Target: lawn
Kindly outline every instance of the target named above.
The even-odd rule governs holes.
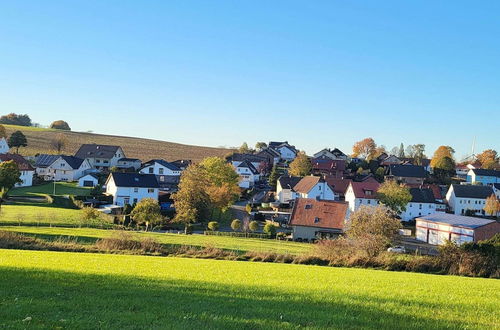
[[[77,209],[58,208],[49,204],[29,203],[16,203],[14,204],[6,204],[2,205],[0,213],[0,224],[3,225],[21,224],[26,225],[47,225],[70,226],[77,226],[81,220],[81,211]]]
[[[32,196],[55,195],[61,196],[64,195],[89,196],[92,188],[78,187],[76,182],[56,182],[55,193],[54,195],[54,183],[47,183],[45,184],[27,187],[22,187],[14,188],[9,191],[9,196],[19,196],[28,197]]]
[[[200,247],[210,246],[223,249],[242,252],[253,251],[259,251],[280,253],[297,255],[308,251],[312,248],[312,244],[303,243],[279,241],[271,239],[260,239],[217,236],[193,235],[174,234],[143,232],[131,232],[138,237],[152,237],[160,243],[167,245],[184,245]],[[8,230],[37,236],[44,239],[55,239],[59,237],[79,237],[78,241],[83,243],[88,242],[93,243],[96,239],[110,236],[116,231],[89,228],[31,227],[12,226],[8,227],[0,227],[0,230]]]
[[[370,328],[374,329],[471,328],[495,329],[499,327],[500,280],[433,275],[284,264],[260,263],[178,258],[37,251],[0,250],[0,328],[65,328],[69,329],[108,328],[116,329],[161,328],[197,329],[206,328],[237,329],[306,328]]]

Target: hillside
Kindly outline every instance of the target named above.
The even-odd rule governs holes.
[[[155,158],[161,158],[169,161],[173,161],[179,159],[189,159],[197,162],[206,157],[213,156],[224,156],[231,150],[227,149],[187,145],[182,144],[149,139],[98,134],[92,133],[65,131],[31,127],[4,125],[9,136],[13,131],[20,130],[25,134],[28,140],[28,147],[24,148],[20,148],[20,153],[26,156],[31,156],[41,153],[55,153],[55,151],[51,146],[51,141],[57,134],[61,133],[65,135],[67,140],[63,153],[68,154],[73,154],[77,151],[81,144],[90,143],[116,145],[122,146],[127,157],[140,159],[144,161]]]

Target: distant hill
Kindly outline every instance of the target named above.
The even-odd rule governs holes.
[[[51,142],[57,134],[61,133],[65,135],[67,140],[66,145],[62,153],[67,154],[74,154],[82,144],[90,143],[114,145],[118,145],[122,147],[127,157],[140,159],[144,161],[155,158],[161,158],[169,161],[173,161],[179,159],[189,159],[195,162],[200,162],[203,158],[211,156],[218,156],[222,157],[232,151],[229,149],[205,147],[181,144],[156,140],[139,138],[88,133],[20,126],[4,125],[9,136],[13,131],[20,130],[26,135],[28,142],[28,147],[18,150],[22,155],[31,156],[41,153],[47,153],[52,154],[57,152],[51,147]]]

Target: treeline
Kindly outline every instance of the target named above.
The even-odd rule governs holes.
[[[32,122],[31,118],[27,114],[23,114],[9,113],[10,114],[0,116],[0,124],[11,125],[23,126],[30,127],[36,127],[41,126],[37,124]],[[49,127],[53,129],[67,130],[71,130],[70,126],[66,121],[62,120],[57,120],[52,123]]]

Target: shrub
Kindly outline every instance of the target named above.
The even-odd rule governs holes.
[[[116,232],[110,237],[101,239],[96,242],[95,245],[98,249],[108,251],[129,251],[141,253],[164,253],[162,246],[157,241],[152,238],[148,237],[140,239],[134,238],[132,234],[125,232]]]
[[[209,222],[207,226],[209,230],[214,231],[218,230],[219,226],[218,222],[214,221],[210,221],[212,222]]]
[[[252,206],[249,204],[248,203],[245,207],[246,212],[250,214],[252,211]]]
[[[251,221],[249,224],[249,230],[253,232],[257,231],[259,229],[259,225],[257,221]]]
[[[58,120],[51,123],[50,128],[55,129],[63,130],[67,130],[70,131],[71,129],[69,125],[66,121],[60,120]]]
[[[240,220],[236,219],[234,219],[231,223],[231,227],[233,231],[236,231],[240,229],[242,225],[242,222]]]
[[[274,224],[270,223],[266,223],[263,229],[264,233],[265,233],[271,236],[273,238],[276,233],[276,228]]]

